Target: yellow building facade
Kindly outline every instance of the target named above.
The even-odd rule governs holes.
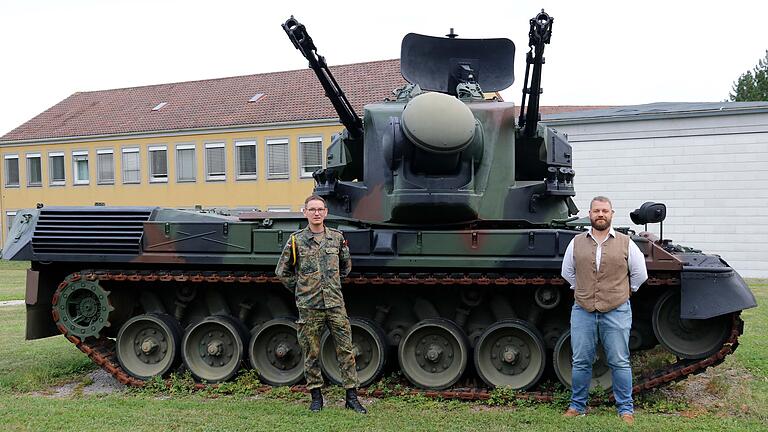
[[[3,163],[3,186],[0,210],[4,217],[5,232],[17,210],[34,207],[39,203],[48,206],[83,206],[98,203],[113,206],[158,206],[180,208],[204,207],[237,210],[254,209],[278,211],[298,211],[315,184],[310,173],[323,166],[325,152],[333,135],[342,129],[338,124],[314,125],[296,125],[275,129],[171,135],[166,134],[133,138],[31,144],[1,147],[0,153]]]

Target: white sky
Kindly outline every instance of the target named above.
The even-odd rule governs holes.
[[[279,25],[292,14],[307,27],[320,52],[333,65],[397,58],[402,37],[410,31],[440,37],[452,27],[463,38],[508,37],[516,43],[515,85],[503,93],[506,99],[519,103],[527,48],[528,20],[542,8],[555,18],[551,45],[545,50],[542,105],[625,105],[655,102],[720,101],[727,99],[732,84],[740,74],[753,68],[768,48],[768,1],[575,1],[571,0],[430,2],[406,1],[253,1],[0,0],[0,136],[77,91],[88,91],[305,68],[307,63],[293,47]]]

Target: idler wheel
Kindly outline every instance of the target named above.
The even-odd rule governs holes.
[[[559,380],[567,387],[571,388],[572,382],[572,352],[570,340],[570,329],[562,334],[554,348],[553,357],[554,368]],[[611,372],[604,352],[602,346],[598,344],[592,370],[592,379],[590,385],[590,390],[599,387],[607,390],[612,387],[612,381]]]
[[[152,313],[132,317],[121,328],[117,336],[116,352],[119,363],[127,373],[136,378],[143,380],[156,376],[162,376],[174,366],[180,358],[179,351],[182,331],[178,322],[172,317],[166,314]]]
[[[474,358],[476,370],[485,383],[492,387],[506,386],[516,390],[526,390],[535,384],[543,374],[546,364],[546,356],[545,345],[540,334],[536,328],[522,320],[504,320],[496,323],[487,328],[478,341],[475,347]]]
[[[653,330],[660,343],[668,350],[680,358],[691,359],[698,359],[705,358],[720,350],[727,339],[731,328],[731,314],[727,314],[702,320],[684,319],[680,317],[680,308],[681,304],[680,293],[676,291],[670,291],[661,296],[654,307],[652,318]]]
[[[185,365],[196,379],[210,383],[216,383],[224,381],[235,375],[239,368],[244,355],[247,338],[247,333],[240,322],[230,316],[209,316],[203,320],[188,327],[184,334],[182,342],[182,357]]]
[[[110,326],[108,319],[110,312],[114,310],[108,299],[110,293],[102,288],[97,281],[91,281],[82,279],[68,281],[58,289],[52,300],[52,310],[53,318],[58,328],[66,330],[66,336],[75,336],[81,339],[89,337],[98,337],[103,328]]]
[[[302,352],[297,340],[297,326],[293,318],[275,318],[260,325],[253,330],[248,350],[248,355],[251,366],[256,370],[261,381],[272,386],[290,386],[299,382],[303,377],[303,371]]]
[[[387,351],[387,341],[386,334],[376,322],[363,318],[349,318],[352,331],[352,342],[359,382],[361,387],[367,386],[378,378],[382,373],[386,363]],[[321,339],[320,364],[322,370],[333,384],[342,384],[342,375],[339,366],[335,348],[335,344],[329,332],[325,331]]]
[[[459,380],[466,368],[469,356],[469,349],[465,334],[455,323],[449,320],[437,318],[420,321],[407,332],[400,344],[398,350],[398,359],[402,371],[408,380],[418,387],[433,390],[441,390],[449,387]]]

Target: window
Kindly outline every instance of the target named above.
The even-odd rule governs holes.
[[[180,144],[176,146],[177,182],[194,182],[196,179],[196,167],[195,144]]]
[[[97,149],[97,184],[114,184],[114,157],[112,149]]]
[[[226,176],[225,167],[225,143],[207,143],[205,146],[206,170],[206,180],[213,181],[218,181],[225,180]]]
[[[300,157],[300,177],[304,178],[311,177],[313,172],[322,168],[322,137],[306,137],[299,139]]]
[[[270,179],[285,179],[289,178],[289,146],[288,139],[268,139],[266,142],[267,164],[267,177]]]
[[[41,153],[26,153],[27,169],[27,186],[33,187],[42,186],[42,178]]]
[[[16,211],[7,211],[6,214],[6,227],[7,225],[6,231],[10,231],[12,225],[16,215]]]
[[[165,146],[149,146],[149,182],[167,182],[168,178],[167,147]]]
[[[65,185],[65,171],[64,152],[48,152],[49,162],[49,175],[50,185],[54,186],[59,185]]]
[[[237,179],[257,179],[257,157],[256,140],[253,141],[240,141],[235,143],[236,155]]]
[[[74,179],[74,185],[80,185],[89,184],[88,151],[73,151],[72,154],[73,163]]]
[[[125,184],[140,183],[140,167],[139,148],[122,148],[122,160],[123,182]]]
[[[19,187],[19,170],[18,155],[13,154],[9,154],[4,156],[5,177],[5,187]]]

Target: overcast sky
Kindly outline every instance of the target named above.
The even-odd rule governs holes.
[[[732,83],[740,74],[753,68],[768,48],[768,2],[764,1],[540,1],[354,1],[346,2],[291,0],[275,1],[172,1],[0,0],[0,136],[76,92],[223,77],[305,68],[307,63],[293,47],[279,25],[292,14],[305,26],[330,65],[398,58],[401,39],[408,31],[442,37],[452,26],[461,38],[508,37],[516,43],[515,84],[503,93],[505,98],[519,104],[529,21],[542,7],[555,18],[551,45],[546,48],[542,105],[628,105],[654,102],[721,101],[727,99]]]

